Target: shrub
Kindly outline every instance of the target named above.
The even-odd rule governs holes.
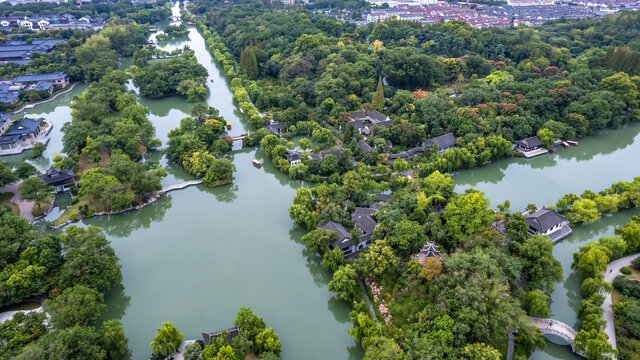
[[[78,221],[78,214],[73,214],[72,216],[72,220],[74,221]]]
[[[627,267],[622,267],[620,270],[621,273],[627,275],[631,274],[631,269]]]
[[[640,270],[640,257],[636,258],[636,259],[632,261],[632,265],[636,270]]]

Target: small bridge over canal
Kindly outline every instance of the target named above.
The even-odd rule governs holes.
[[[231,141],[233,142],[237,141],[241,141],[245,138],[249,136],[250,135],[244,134],[242,135],[234,136],[230,136]]]
[[[570,326],[557,320],[537,318],[532,317],[532,320],[535,326],[539,328],[542,334],[551,342],[561,345],[567,345],[571,346],[573,352],[579,355],[582,353],[575,351],[574,342],[577,332]]]
[[[158,191],[157,192],[158,196],[159,195],[175,190],[183,189],[187,187],[195,185],[202,184],[203,180],[201,179],[197,179],[199,180],[194,180],[185,182],[183,183],[172,185],[165,187]]]

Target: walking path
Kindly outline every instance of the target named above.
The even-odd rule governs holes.
[[[172,185],[165,187],[157,192],[158,195],[160,195],[170,191],[181,189],[183,189],[189,186],[195,185],[202,184],[203,180],[201,179],[197,179],[199,180],[194,180],[185,182],[183,183]]]
[[[374,309],[369,299],[365,288],[363,282],[359,279],[358,278],[358,283],[364,296],[364,298],[372,316],[375,321],[379,324],[378,320],[375,313]]]
[[[570,346],[575,353],[574,343],[575,337],[577,333],[573,328],[566,324],[557,320],[551,319],[545,319],[532,317],[533,322],[536,327],[538,327],[543,335],[553,335],[558,337],[564,340]]]
[[[20,180],[13,183],[5,185],[5,186],[0,188],[0,193],[10,192],[14,194],[10,201],[18,206],[20,214],[20,216],[25,218],[31,222],[34,218],[32,213],[34,202],[25,200],[21,200],[19,195],[18,186],[24,180]]]
[[[53,101],[59,97],[72,91],[78,83],[73,83],[66,89],[56,94],[50,98],[34,103],[26,104],[22,106],[18,109],[12,112],[13,115],[17,114],[25,110],[26,109],[30,109],[38,105],[46,103]]]
[[[610,344],[612,345],[613,349],[617,348],[614,323],[614,315],[611,307],[612,303],[612,297],[611,293],[605,294],[605,299],[602,305],[604,312],[603,316],[606,321],[606,325],[604,330],[608,336]],[[612,283],[616,276],[621,275],[620,270],[622,267],[627,266],[636,258],[640,257],[640,253],[618,259],[609,263],[604,273],[605,281],[609,283]]]
[[[28,310],[18,310],[8,311],[0,313],[0,324],[1,324],[8,320],[12,319],[15,314],[20,312],[23,313],[27,314],[33,312],[39,312],[43,311],[43,309],[40,305],[40,307],[34,309]]]

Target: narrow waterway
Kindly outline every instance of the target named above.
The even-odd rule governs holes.
[[[38,119],[43,118],[54,126],[48,135],[50,139],[43,154],[40,158],[33,160],[28,161],[42,171],[48,169],[52,164],[51,159],[56,152],[62,153],[63,146],[62,141],[63,135],[61,129],[64,124],[71,120],[71,109],[68,104],[74,96],[79,95],[87,88],[86,85],[78,84],[72,91],[59,97],[51,102],[39,105],[12,116],[13,120],[25,117]],[[29,158],[29,149],[20,154],[8,156],[2,156],[1,160],[11,164],[17,163]]]
[[[560,148],[557,153],[544,155],[532,159],[514,158],[503,160],[480,168],[461,171],[453,175],[456,185],[456,191],[461,192],[470,187],[483,191],[491,201],[491,207],[510,199],[512,211],[523,210],[529,202],[541,206],[554,204],[558,198],[567,193],[579,194],[588,189],[597,192],[618,181],[629,181],[640,174],[640,162],[636,160],[640,150],[640,124],[635,123],[616,129],[606,129],[592,136],[581,139],[579,146],[568,149]],[[614,235],[614,229],[623,225],[634,215],[640,213],[637,208],[602,218],[595,223],[575,227],[572,235],[554,246],[553,254],[561,262],[564,272],[564,280],[556,285],[551,297],[551,317],[577,328],[577,313],[580,303],[580,286],[582,279],[570,269],[574,254],[580,247],[601,237]],[[548,341],[545,350],[535,352],[530,359],[538,360],[561,359],[582,359],[572,353],[570,347],[557,345]]]
[[[531,159],[519,158],[512,158],[501,160],[483,167],[460,171],[453,175],[457,193],[471,187],[483,191],[491,201],[491,206],[495,207],[506,200],[511,201],[511,210],[522,210],[531,202],[539,206],[555,204],[558,198],[567,193],[579,194],[588,189],[596,192],[608,187],[613,183],[620,181],[629,181],[640,174],[640,162],[637,157],[640,152],[640,123],[633,123],[617,129],[606,129],[580,140],[579,146],[566,149],[560,147],[555,154],[546,154]]]
[[[212,331],[232,326],[238,307],[249,306],[277,331],[282,342],[284,359],[361,359],[362,351],[346,333],[350,326],[348,305],[333,298],[327,287],[329,276],[322,268],[319,259],[307,256],[300,238],[305,232],[295,228],[287,215],[287,209],[301,182],[290,180],[267,162],[261,149],[242,149],[230,155],[237,168],[233,185],[210,189],[198,186],[170,193],[149,207],[122,215],[88,219],[77,225],[82,226],[96,225],[105,232],[120,259],[123,276],[122,285],[105,296],[108,307],[105,318],[122,320],[132,359],[145,359],[150,355],[149,344],[162,322],[169,320],[184,333],[186,339],[200,339],[200,331]],[[221,115],[232,124],[232,135],[246,132],[247,123],[233,105],[230,90],[206,48],[204,40],[196,28],[191,28],[188,38],[159,42],[160,49],[169,50],[187,45],[194,50],[199,61],[209,71],[210,94],[206,103],[220,110]],[[159,100],[140,100],[150,111],[149,119],[155,124],[157,137],[166,145],[167,133],[178,126],[181,119],[188,115],[193,105],[178,97]],[[159,160],[170,172],[165,184],[193,179],[178,166],[168,162],[158,153],[151,153],[146,158]],[[264,161],[266,165],[259,169],[250,164],[254,157]],[[50,147],[56,144],[53,138]]]

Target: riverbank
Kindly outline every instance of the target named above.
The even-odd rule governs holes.
[[[94,225],[100,227],[111,241],[122,266],[122,285],[106,294],[107,312],[104,319],[121,319],[129,344],[132,359],[149,358],[149,345],[157,328],[167,319],[183,330],[187,339],[200,338],[200,331],[218,328],[217,324],[232,324],[239,306],[251,306],[256,313],[264,314],[265,322],[277,329],[284,349],[283,359],[323,359],[352,360],[362,358],[362,351],[346,333],[351,326],[348,306],[334,300],[327,290],[328,278],[317,259],[304,257],[300,233],[285,216],[290,201],[301,182],[291,180],[268,163],[258,170],[250,163],[254,158],[264,162],[265,156],[262,150],[253,148],[235,151],[228,156],[238,168],[232,185],[212,188],[194,186],[159,197],[153,205],[117,216],[102,216],[80,220],[79,226]],[[190,28],[189,39],[161,42],[157,45],[162,48],[182,48],[185,44],[195,51],[198,61],[207,68],[212,90],[205,104],[215,107],[236,132],[245,134],[248,123],[233,104],[232,95],[226,80],[208,52],[202,36],[195,28]],[[178,98],[169,98],[161,101],[141,99],[140,103],[150,109],[149,118],[156,128],[157,135],[166,145],[167,133],[178,126],[182,118],[188,116],[193,106]],[[169,174],[163,181],[164,187],[194,179],[177,164],[170,162],[159,153],[152,153],[144,157],[159,161]],[[166,284],[172,284],[172,291],[166,292]],[[159,259],[167,259],[170,265],[163,264]],[[314,337],[308,336],[310,329],[314,329]]]
[[[168,192],[185,188],[190,186],[202,184],[204,180],[198,179],[166,187],[156,192],[149,197],[148,201],[139,205],[133,206],[117,211],[109,211],[97,212],[84,216],[77,216],[77,218],[63,221],[62,223],[56,224],[51,225],[49,228],[53,230],[58,229],[78,221],[92,217],[110,215],[118,215],[135,210],[139,210],[154,203],[162,195]],[[63,218],[64,214],[59,218]]]
[[[55,100],[60,96],[64,95],[72,91],[78,83],[77,82],[69,85],[68,88],[54,94],[49,98],[35,103],[25,104],[18,109],[12,112],[11,114],[14,115],[18,114],[27,109],[31,109],[38,105],[45,104],[51,102]]]

